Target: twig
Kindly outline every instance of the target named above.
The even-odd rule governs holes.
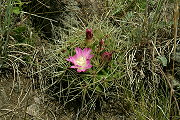
[[[179,14],[179,4],[178,0],[176,0],[175,6],[174,9],[174,58],[176,53],[176,49],[177,43],[176,45],[177,37],[178,24]],[[174,71],[175,67],[174,69],[175,64],[175,60],[173,60],[173,65],[172,74],[174,77]]]

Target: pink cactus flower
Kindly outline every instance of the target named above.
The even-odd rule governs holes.
[[[90,65],[90,59],[94,56],[90,54],[92,50],[90,48],[86,48],[83,50],[80,48],[75,48],[76,54],[73,56],[71,56],[67,59],[65,60],[72,62],[74,65],[69,68],[76,68],[77,70],[77,72],[84,72],[88,69],[92,67],[91,63]]]

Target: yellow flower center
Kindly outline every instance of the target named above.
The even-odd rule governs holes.
[[[82,57],[80,57],[76,60],[76,64],[80,66],[85,66],[86,64],[86,59],[85,58],[81,56]]]

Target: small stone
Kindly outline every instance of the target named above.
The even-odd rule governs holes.
[[[38,117],[39,113],[39,105],[35,104],[33,104],[29,106],[28,105],[26,113],[32,116],[37,117]]]

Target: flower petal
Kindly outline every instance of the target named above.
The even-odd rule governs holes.
[[[92,67],[91,63],[90,65],[90,60],[88,60],[87,59],[85,68],[88,69]]]
[[[92,65],[88,65],[87,67],[86,65],[86,69],[88,69],[92,67]]]
[[[86,58],[90,60],[94,55],[90,55]]]
[[[82,51],[83,52],[81,48],[75,48],[76,54],[78,56],[82,55]]]
[[[85,48],[83,51],[83,55],[86,59],[90,59],[94,56],[92,55],[90,55],[90,54],[92,50],[89,48]]]
[[[85,69],[77,69],[77,72],[85,72],[87,70]]]
[[[69,68],[79,68],[76,66],[72,66]]]
[[[75,64],[75,60],[73,56],[71,56],[67,59],[65,60],[72,62],[74,64]]]

